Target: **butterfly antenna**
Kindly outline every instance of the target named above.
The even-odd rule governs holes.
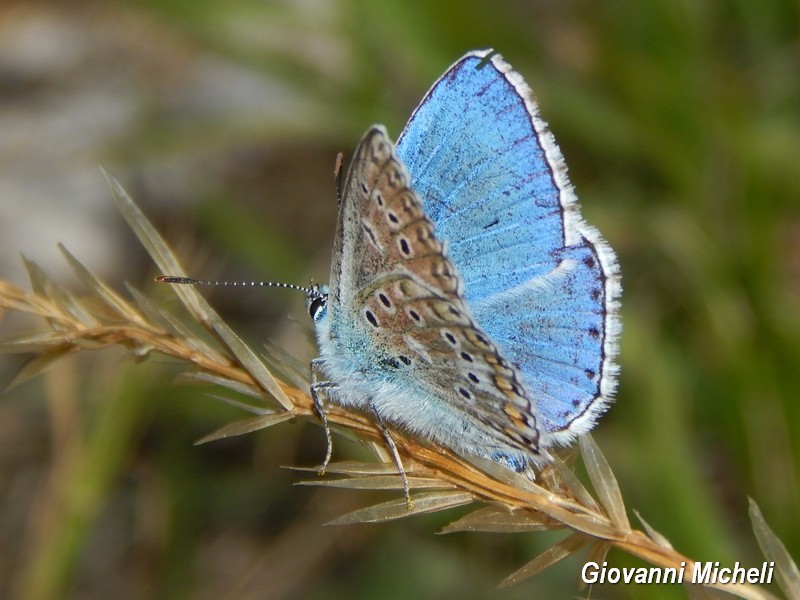
[[[308,295],[313,295],[317,293],[315,288],[286,283],[274,282],[244,281],[221,281],[203,280],[180,276],[159,275],[155,278],[155,282],[162,283],[210,286],[237,287],[275,287],[300,291]]]

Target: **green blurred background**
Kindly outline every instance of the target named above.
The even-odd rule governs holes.
[[[114,210],[97,165],[117,175],[197,276],[305,281],[327,279],[336,207],[332,171],[337,151],[351,152],[363,131],[374,122],[384,123],[394,137],[431,83],[467,49],[496,47],[532,86],[565,156],[585,214],[619,253],[623,276],[622,374],[617,403],[596,429],[596,437],[618,477],[629,509],[636,509],[680,551],[695,559],[761,563],[745,510],[750,495],[794,557],[800,556],[800,128],[800,7],[786,0],[527,1],[252,0],[128,1],[107,2],[3,2],[0,9],[0,263],[9,278],[21,282],[18,251],[46,265],[56,279],[72,283],[54,249],[61,240],[89,267],[120,287],[125,280],[168,303],[171,294],[150,284],[154,270]],[[193,388],[173,384],[182,366],[155,357],[136,365],[116,350],[76,357],[6,394],[0,402],[0,598],[574,598],[581,561],[574,558],[511,590],[495,591],[498,581],[557,540],[560,535],[432,534],[464,510],[377,526],[323,528],[325,520],[382,498],[376,494],[292,487],[301,477],[279,466],[317,464],[325,452],[322,431],[306,423],[285,424],[256,434],[193,448],[192,441],[243,414]],[[281,291],[210,292],[206,294],[227,320],[256,347],[268,338],[303,360],[313,354],[301,299]],[[608,586],[591,591],[594,598],[681,598],[681,588]],[[41,325],[8,317],[2,331],[8,334]],[[2,382],[9,382],[21,359],[3,359]],[[363,456],[358,448],[340,441],[336,458]],[[622,553],[610,553],[614,566],[639,564]]]

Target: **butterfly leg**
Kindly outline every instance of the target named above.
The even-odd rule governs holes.
[[[320,476],[324,475],[327,467],[332,457],[332,436],[328,421],[326,412],[320,397],[320,392],[324,391],[327,395],[327,391],[336,388],[336,384],[329,381],[319,381],[318,378],[321,373],[321,359],[313,359],[310,365],[311,369],[312,381],[310,387],[310,391],[315,410],[320,418],[325,432],[327,445],[326,454],[322,465],[319,471]]]
[[[377,411],[371,401],[369,405],[373,416],[380,429],[389,450],[398,469],[402,482],[406,503],[409,510],[413,509],[413,505],[410,494],[410,488],[406,472],[403,465],[396,445],[386,425],[381,416]]]

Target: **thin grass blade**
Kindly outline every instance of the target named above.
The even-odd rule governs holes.
[[[72,345],[64,345],[64,346],[54,349],[36,356],[29,361],[19,370],[5,390],[9,390],[26,381],[40,374],[47,369],[76,350],[76,347]]]
[[[557,472],[562,484],[572,493],[580,504],[596,512],[600,512],[600,508],[596,501],[571,469],[560,460],[556,458],[551,465]]]
[[[95,292],[100,299],[113,311],[121,317],[137,325],[144,327],[148,326],[139,313],[127,302],[107,285],[96,277],[71,253],[59,242],[58,247],[62,254],[78,277],[89,288]]]
[[[598,541],[590,544],[584,563],[585,564],[592,562],[601,566],[606,559],[608,553],[612,546],[610,543],[603,541]],[[588,585],[582,578],[579,584],[579,590],[587,589]]]
[[[306,390],[310,388],[310,371],[308,361],[302,361],[288,354],[284,349],[270,341],[263,342],[264,352],[260,353],[261,358],[266,361],[268,365],[274,372],[279,374],[288,382],[293,384],[297,389]]]
[[[673,549],[673,547],[666,537],[652,527],[650,525],[642,516],[638,511],[634,510],[636,516],[642,524],[649,537],[657,544],[663,548],[671,550]]]
[[[585,535],[576,532],[571,534],[559,543],[547,550],[525,565],[507,577],[500,583],[498,587],[503,588],[512,586],[543,571],[557,562],[573,554],[587,544],[589,540]]]
[[[413,507],[409,508],[405,498],[401,498],[355,511],[328,522],[327,525],[346,525],[358,523],[375,523],[399,519],[416,515],[430,513],[468,504],[474,501],[472,494],[464,492],[431,492],[412,496]]]
[[[271,409],[266,409],[262,406],[255,406],[249,403],[241,401],[218,394],[209,394],[209,397],[233,407],[255,415],[263,415],[276,413]]]
[[[341,474],[355,477],[359,476],[382,475],[399,475],[397,467],[394,463],[389,462],[377,463],[367,463],[356,461],[342,461],[331,463],[325,467],[325,472],[329,474]],[[283,468],[301,472],[319,472],[321,466],[308,467],[290,466],[284,466]],[[407,474],[414,471],[407,469]]]
[[[474,511],[443,528],[439,533],[443,534],[459,532],[479,532],[512,533],[542,531],[564,528],[562,524],[541,513],[521,510],[513,511],[503,507],[488,506]]]
[[[194,445],[200,445],[217,440],[246,434],[270,427],[288,420],[292,419],[295,415],[287,411],[283,411],[277,413],[267,414],[234,422],[220,428],[208,435],[195,442]]]
[[[203,340],[193,331],[177,318],[167,311],[162,309],[136,288],[126,283],[126,287],[133,298],[136,305],[147,320],[152,324],[160,328],[165,332],[179,338],[186,344],[196,351],[206,355],[218,355],[219,351],[213,348]]]
[[[181,323],[167,312],[161,309],[148,297],[132,285],[126,283],[125,286],[132,298],[135,305],[138,310],[150,324],[154,325],[165,332],[172,335],[179,335],[186,332],[186,330],[181,331],[176,325]]]
[[[203,386],[212,385],[219,386],[254,399],[264,400],[265,392],[259,388],[249,384],[237,381],[221,376],[201,371],[187,372],[179,374],[176,378],[177,382]],[[266,409],[260,408],[262,415]]]
[[[495,461],[483,457],[475,456],[471,456],[465,459],[472,465],[485,473],[500,482],[516,488],[533,492],[539,494],[547,494],[546,490],[520,473],[517,473]]]
[[[756,539],[766,559],[775,563],[775,573],[777,582],[789,600],[800,600],[800,570],[781,541],[775,534],[766,522],[756,502],[750,497],[749,502],[749,514]]]
[[[14,337],[10,337],[0,342],[0,353],[10,354],[17,353],[46,352],[64,344],[64,338],[63,334],[57,332],[47,331]]]
[[[580,447],[589,477],[597,493],[600,502],[614,525],[624,532],[631,532],[631,527],[626,512],[620,488],[610,467],[600,449],[594,441],[590,434],[584,434],[580,439]]]
[[[347,489],[388,490],[404,490],[402,478],[397,474],[393,475],[383,475],[348,478],[308,480],[297,482],[296,485],[340,488]],[[408,477],[408,484],[410,489],[445,489],[452,490],[455,486],[435,478]]]
[[[23,256],[22,259],[30,280],[32,289],[34,293],[50,300],[54,307],[58,309],[62,315],[70,317],[87,327],[94,327],[99,325],[99,321],[71,294],[51,280],[48,277],[39,265]],[[62,326],[52,319],[47,320],[54,329],[58,329]]]

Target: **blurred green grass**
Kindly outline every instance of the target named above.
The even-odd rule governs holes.
[[[161,209],[168,237],[194,248],[214,240],[203,252],[229,278],[326,279],[335,208],[331,171],[336,150],[351,151],[366,126],[383,121],[394,136],[431,83],[467,49],[492,46],[501,51],[532,86],[565,156],[585,214],[619,253],[623,275],[622,375],[617,403],[597,428],[596,437],[619,479],[626,501],[683,552],[695,559],[760,562],[746,516],[749,495],[795,557],[800,556],[800,410],[796,381],[800,368],[800,8],[789,1],[514,2],[444,1],[195,2],[130,0],[105,9],[135,14],[196,53],[208,53],[256,72],[306,97],[313,108],[283,121],[247,122],[247,114],[153,113],[109,154],[134,176],[141,162],[179,162],[203,146],[216,178],[196,196],[197,203]],[[322,529],[324,520],[369,500],[355,493],[290,488],[295,476],[277,468],[282,464],[316,464],[324,454],[322,431],[298,423],[196,449],[190,443],[238,414],[193,390],[172,386],[169,365],[153,361],[130,368],[102,360],[74,373],[79,391],[65,407],[46,380],[28,384],[3,401],[3,411],[41,433],[38,447],[7,466],[37,482],[15,488],[31,509],[9,508],[7,515],[24,515],[2,537],[7,551],[22,538],[22,553],[0,563],[0,590],[24,590],[30,598],[102,597],[125,581],[124,597],[302,597],[313,598],[488,597],[497,582],[549,544],[541,536],[430,535],[449,519],[440,515],[370,528]],[[287,312],[302,321],[301,305],[260,292],[238,292],[249,297],[213,296],[212,301],[250,341],[303,337],[287,325]],[[574,560],[502,594],[505,599],[574,595],[579,566]],[[642,589],[619,586],[595,591],[612,598],[641,597]],[[647,588],[651,598],[683,598],[680,588]],[[76,452],[73,463],[52,459],[70,448]],[[620,566],[631,560],[613,552],[609,560]],[[339,443],[340,456],[357,450]],[[140,194],[159,195],[145,185]]]

